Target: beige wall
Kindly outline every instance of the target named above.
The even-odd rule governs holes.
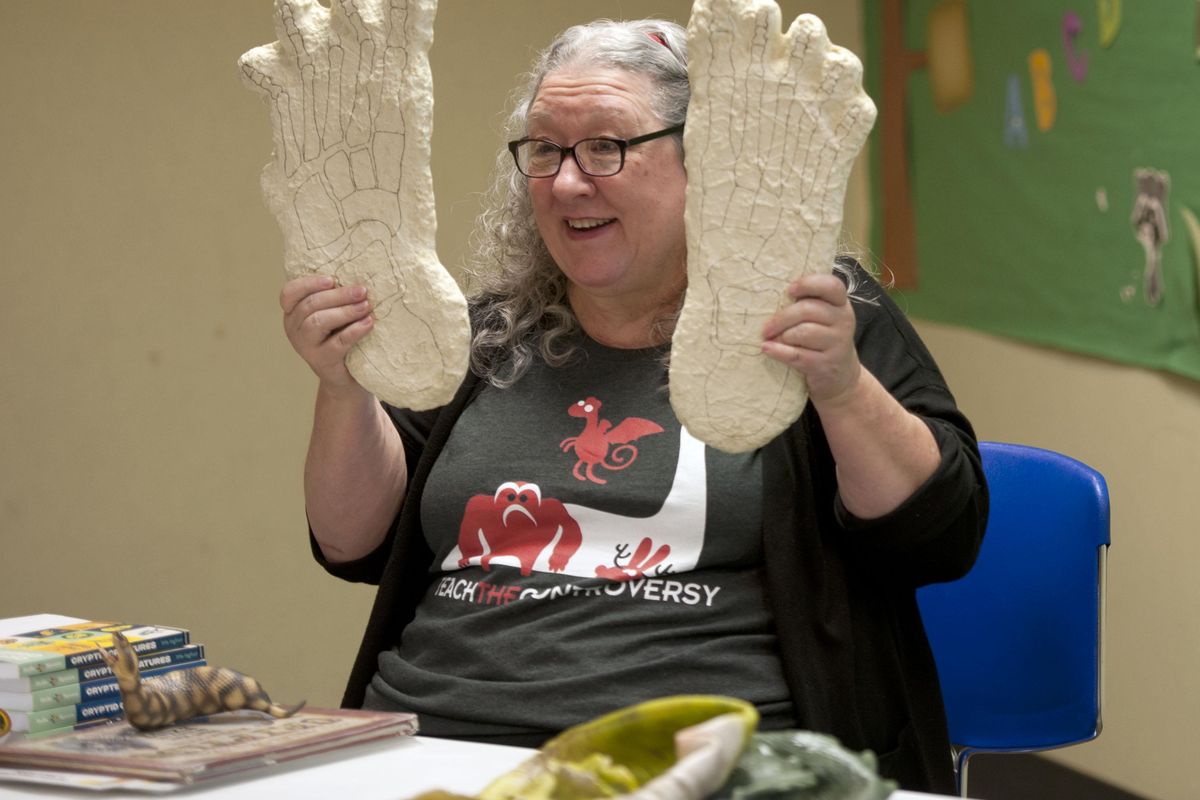
[[[0,241],[6,290],[0,303],[0,340],[6,344],[0,396],[0,616],[46,611],[186,625],[208,646],[212,660],[254,674],[280,699],[335,705],[370,602],[370,591],[329,579],[309,560],[299,479],[314,381],[281,335],[276,297],[282,277],[279,233],[258,195],[257,173],[270,154],[270,129],[264,106],[239,84],[234,64],[241,51],[274,39],[267,0],[209,0],[204,2],[51,0],[7,5],[0,33]],[[1054,447],[1091,462],[1107,474],[1114,497],[1114,549],[1111,563],[1107,727],[1099,742],[1066,751],[1060,758],[1155,798],[1189,798],[1189,743],[1200,694],[1194,663],[1200,648],[1200,629],[1186,613],[1200,604],[1191,571],[1200,554],[1196,536],[1200,384],[934,325],[920,325],[982,436]],[[688,0],[594,2],[443,0],[431,60],[438,89],[433,154],[443,261],[457,265],[495,149],[501,105],[532,49],[581,16],[659,16],[686,21]],[[804,4],[783,2],[786,19],[805,9],[824,16],[835,41],[859,48],[857,5],[836,0]],[[867,188],[856,174],[847,219],[854,238],[865,239]]]
[[[1000,339],[948,326],[925,323],[917,325],[946,373],[958,399],[974,421],[981,438],[1028,443],[1065,452],[1093,465],[1106,476],[1112,502],[1112,547],[1109,555],[1104,730],[1097,741],[1055,752],[1054,758],[1151,798],[1185,800],[1198,796],[1191,763],[1200,698],[1200,627],[1194,615],[1200,604],[1200,585],[1194,575],[1200,556],[1197,522],[1200,517],[1200,384],[1184,379]]]

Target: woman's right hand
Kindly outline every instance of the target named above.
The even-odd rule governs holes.
[[[374,322],[363,286],[337,286],[333,278],[327,275],[311,274],[288,280],[280,293],[280,303],[284,316],[284,329],[290,343],[326,387],[336,389],[361,388],[345,366],[346,353],[372,329]]]
[[[353,378],[345,364],[346,352],[374,328],[371,310],[363,285],[339,286],[331,276],[312,274],[288,280],[281,289],[280,300],[287,339],[320,380],[313,409],[313,421],[304,471],[305,507],[313,536],[329,562],[353,561],[367,555],[380,546],[403,502],[407,483],[407,467],[401,438],[382,405]]]

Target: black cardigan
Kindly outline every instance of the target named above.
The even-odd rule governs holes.
[[[856,303],[856,342],[862,363],[909,409],[926,420],[942,452],[940,468],[906,503],[882,519],[863,521],[848,515],[837,496],[834,463],[817,416],[810,404],[797,422],[763,449],[763,542],[768,601],[774,617],[782,662],[799,727],[834,734],[850,749],[870,749],[879,756],[880,772],[907,789],[953,793],[954,784],[947,728],[935,666],[915,601],[917,586],[961,577],[975,561],[987,515],[987,494],[974,433],[958,409],[930,355],[904,316],[870,278],[861,273],[869,303]],[[405,504],[379,549],[357,561],[329,564],[311,539],[314,555],[330,573],[347,580],[378,584],[379,589],[341,705],[360,708],[380,653],[395,646],[429,585],[432,556],[420,525],[420,500],[427,477],[458,417],[483,386],[479,378],[469,375],[450,404],[439,410],[423,451],[404,442],[411,469]]]

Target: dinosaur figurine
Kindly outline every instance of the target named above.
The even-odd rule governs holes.
[[[255,679],[227,668],[205,666],[179,670],[143,680],[140,676],[136,653],[127,638],[118,632],[113,632],[114,650],[99,648],[102,656],[117,678],[126,718],[133,727],[145,731],[159,729],[180,721],[221,712],[249,708],[279,718],[290,717],[304,706],[304,700],[293,706],[282,706],[273,702]]]

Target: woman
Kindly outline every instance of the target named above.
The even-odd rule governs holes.
[[[647,21],[572,27],[542,54],[509,123],[514,137],[483,225],[474,281],[472,373],[449,406],[420,414],[381,406],[344,368],[345,351],[372,328],[365,290],[313,275],[290,281],[280,295],[290,341],[321,379],[304,482],[314,553],[333,575],[381,586],[343,704],[419,712],[425,734],[534,745],[563,728],[630,702],[672,693],[721,692],[754,701],[765,729],[799,727],[831,732],[849,747],[875,750],[883,773],[914,789],[952,790],[948,741],[935,670],[915,604],[916,586],[965,574],[976,554],[986,513],[986,495],[973,434],[913,329],[871,278],[851,261],[838,262],[836,274],[805,277],[789,288],[794,301],[766,324],[763,351],[805,374],[812,403],[792,427],[759,451],[734,456],[702,447],[674,420],[665,387],[671,328],[685,290],[684,173],[680,135],[688,100],[685,32],[669,22]]]

